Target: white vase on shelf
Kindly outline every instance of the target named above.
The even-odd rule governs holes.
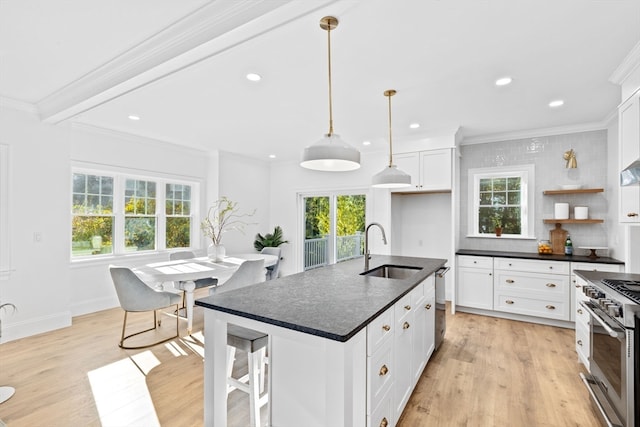
[[[215,261],[223,261],[224,258],[226,254],[226,250],[224,246],[221,244],[217,244],[217,245],[212,243],[208,248],[207,253],[209,258]]]

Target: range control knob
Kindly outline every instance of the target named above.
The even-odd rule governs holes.
[[[620,305],[614,303],[608,306],[608,310],[607,310],[609,315],[615,317],[622,317],[622,309]]]

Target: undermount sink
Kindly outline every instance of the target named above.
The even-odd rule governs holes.
[[[374,277],[379,277],[393,279],[406,279],[414,275],[418,271],[423,269],[419,267],[407,266],[383,265],[362,273],[359,275]]]

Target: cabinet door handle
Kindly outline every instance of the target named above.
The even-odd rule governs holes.
[[[405,329],[405,330],[409,328],[410,328],[410,324],[409,323],[405,321],[403,325],[403,329]]]
[[[553,266],[549,266],[549,269],[552,270],[553,268]]]
[[[627,217],[637,217],[638,215],[638,213],[633,212],[631,213],[627,213]]]
[[[387,427],[388,425],[388,421],[386,417],[383,417],[382,421],[380,423],[380,427]]]
[[[390,325],[386,325],[386,324],[382,326],[382,329],[385,331],[389,331],[391,329]]]
[[[385,376],[388,372],[389,370],[386,364],[381,367],[379,372],[379,376]]]
[[[510,279],[506,279],[506,283],[511,284],[515,282],[514,280]]]
[[[581,346],[583,345],[582,340],[577,340],[577,344]]]
[[[430,308],[431,310],[432,305],[430,304],[426,304],[425,309],[429,310]]]
[[[514,301],[510,300],[506,300],[506,302],[505,300],[506,304],[514,304]]]
[[[405,305],[404,307],[407,311],[411,310],[411,306],[409,305]]]
[[[556,307],[552,305],[546,305],[546,307],[547,309],[554,310]]]
[[[583,314],[583,311],[580,309],[579,310],[578,308],[577,313],[581,315]]]
[[[557,287],[556,286],[556,284],[552,283],[548,283],[547,282],[546,287],[553,288]]]

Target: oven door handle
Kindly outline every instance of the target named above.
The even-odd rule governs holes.
[[[436,271],[437,276],[442,278],[445,274],[449,271],[450,267],[446,267],[442,266],[439,270]]]
[[[581,307],[587,311],[593,319],[595,319],[607,332],[611,336],[615,338],[619,339],[623,336],[622,332],[616,331],[613,329],[601,319],[599,315],[596,313],[589,307],[582,302],[584,301],[579,301]]]

